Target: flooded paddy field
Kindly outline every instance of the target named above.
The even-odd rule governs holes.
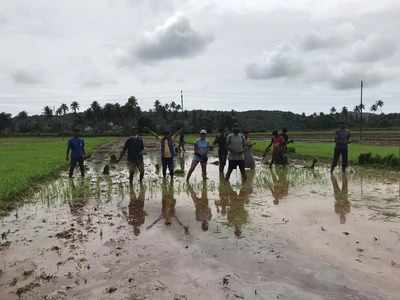
[[[258,163],[256,171],[248,173],[248,180],[242,184],[238,173],[233,172],[230,184],[219,178],[218,166],[214,165],[215,157],[210,157],[207,183],[201,181],[200,168],[195,171],[189,185],[182,174],[189,169],[192,154],[188,153],[176,159],[177,176],[173,182],[162,180],[156,148],[151,148],[145,156],[146,175],[142,186],[136,181],[129,187],[126,164],[111,165],[110,176],[101,173],[111,154],[119,153],[120,144],[102,148],[87,161],[88,173],[86,178],[68,179],[66,173],[41,187],[39,191],[18,208],[0,220],[0,299],[273,299],[400,299],[400,190],[398,173],[351,168],[346,176],[336,172],[332,177],[325,165],[312,170],[305,168],[303,161],[293,162],[290,167],[270,169]]]

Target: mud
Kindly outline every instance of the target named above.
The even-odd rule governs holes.
[[[336,172],[332,178],[325,166],[317,167],[314,171],[304,168],[305,162],[296,161],[287,169],[278,168],[270,170],[258,162],[256,172],[248,172],[249,180],[242,185],[239,174],[233,172],[230,185],[219,179],[218,165],[208,164],[208,180],[204,185],[200,178],[200,169],[196,169],[189,186],[182,175],[188,170],[191,159],[190,152],[176,161],[176,168],[182,170],[173,183],[160,177],[158,156],[152,143],[145,158],[146,172],[144,184],[128,185],[126,163],[110,164],[110,155],[118,154],[120,145],[103,147],[87,161],[88,175],[85,179],[76,178],[69,180],[66,173],[43,187],[8,216],[0,219],[0,299],[272,299],[399,299],[400,275],[400,187],[397,173],[358,169],[351,169],[346,177]],[[108,175],[102,175],[106,163],[110,166]],[[211,156],[210,162],[217,160]]]

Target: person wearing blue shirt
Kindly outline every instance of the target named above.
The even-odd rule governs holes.
[[[81,175],[83,178],[85,175],[84,161],[85,157],[85,144],[83,139],[79,138],[79,132],[78,130],[74,130],[74,136],[68,142],[66,156],[66,160],[71,162],[70,163],[69,176],[71,179],[73,176],[74,170],[77,164],[79,164]]]
[[[194,154],[191,166],[188,172],[186,180],[189,181],[190,178],[193,172],[199,163],[201,164],[203,181],[207,179],[207,169],[208,153],[210,149],[210,146],[206,138],[207,132],[206,130],[202,129],[200,132],[200,138],[195,142],[194,147]]]

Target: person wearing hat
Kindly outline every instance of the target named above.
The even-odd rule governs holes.
[[[72,138],[68,141],[66,155],[66,161],[70,161],[69,178],[72,178],[74,170],[77,164],[79,164],[81,175],[83,178],[85,175],[85,169],[84,165],[85,153],[85,143],[83,139],[79,137],[79,130],[74,128],[73,133],[73,138]]]
[[[144,144],[142,136],[140,136],[139,128],[132,128],[132,136],[127,139],[121,152],[118,162],[121,161],[122,157],[124,156],[125,152],[128,152],[127,159],[128,163],[129,175],[129,182],[132,186],[133,181],[133,177],[137,169],[139,172],[139,179],[141,183],[143,181],[144,173],[144,165],[143,158]]]
[[[338,163],[340,157],[341,157],[342,163],[342,172],[344,173],[346,170],[348,163],[348,144],[350,144],[351,143],[350,138],[350,132],[346,130],[346,127],[344,123],[340,123],[340,128],[335,134],[335,146],[333,158],[331,168],[331,172],[332,174],[334,170]]]
[[[190,178],[193,172],[199,163],[201,164],[203,181],[207,179],[207,169],[208,153],[210,149],[210,146],[206,138],[207,134],[207,131],[203,128],[200,132],[200,136],[197,140],[194,145],[194,154],[191,166],[188,172],[186,180],[189,181]]]

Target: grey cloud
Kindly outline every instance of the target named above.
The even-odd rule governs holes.
[[[296,55],[295,51],[292,47],[288,46],[282,46],[275,51],[266,55],[262,61],[255,63],[249,64],[246,69],[246,73],[248,78],[253,79],[269,79],[283,77],[295,77],[301,74],[304,70],[302,62],[300,60],[300,56]]]
[[[42,80],[38,75],[31,71],[25,70],[18,70],[11,74],[11,76],[15,83],[20,84],[31,85],[38,84],[42,82]]]
[[[361,80],[365,81],[366,85],[370,87],[379,85],[383,82],[392,78],[394,74],[391,70],[380,68],[375,66],[357,65],[359,66],[349,65],[348,66],[341,68],[340,67],[336,70],[333,71],[330,81],[331,86],[336,89],[341,90],[345,90],[359,88]]]
[[[360,40],[355,43],[352,47],[352,57],[355,61],[364,62],[373,62],[386,59],[392,57],[396,53],[397,49],[396,44],[393,39],[388,38],[374,35],[369,37],[364,40]]]
[[[135,51],[138,58],[143,61],[153,61],[177,58],[184,58],[194,56],[202,52],[213,39],[210,35],[205,35],[200,33],[193,29],[189,21],[185,16],[177,15],[167,20],[165,24],[157,28],[152,32],[148,32]]]
[[[305,36],[300,43],[302,49],[310,51],[328,48],[332,48],[341,47],[351,42],[354,37],[355,33],[355,29],[353,25],[349,23],[344,23],[336,28],[332,30],[333,29],[326,29],[323,31],[314,31]]]

